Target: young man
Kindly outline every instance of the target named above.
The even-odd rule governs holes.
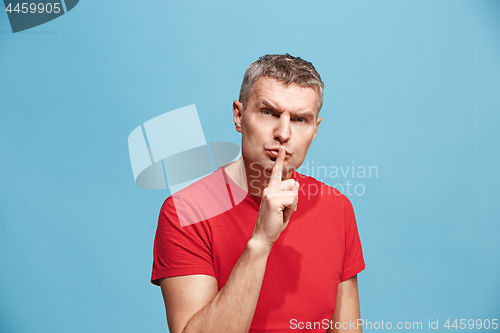
[[[357,275],[365,267],[353,209],[348,199],[333,188],[295,171],[302,163],[323,119],[318,116],[323,100],[323,82],[311,63],[287,54],[264,56],[250,66],[244,76],[239,99],[233,102],[233,117],[236,130],[242,134],[242,155],[240,159],[225,166],[167,199],[162,207],[155,239],[152,282],[162,287],[170,332],[287,332],[298,329],[314,332],[361,332],[361,328],[353,324],[360,318]]]

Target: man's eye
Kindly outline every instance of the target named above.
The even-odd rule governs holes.
[[[299,117],[300,118],[296,118],[296,122],[300,123],[304,123],[306,121],[305,118]]]
[[[265,115],[271,115],[271,114],[270,110],[265,109],[261,111],[263,112],[262,113]]]

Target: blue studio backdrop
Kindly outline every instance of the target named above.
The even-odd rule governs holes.
[[[153,239],[160,207],[171,190],[150,190],[135,185],[127,141],[131,131],[152,118],[195,103],[206,141],[240,144],[241,135],[234,130],[231,108],[247,66],[265,53],[289,53],[313,62],[325,82],[323,121],[301,171],[340,189],[354,205],[367,268],[358,276],[362,318],[373,323],[422,322],[422,331],[428,331],[429,323],[438,321],[439,331],[462,330],[451,326],[456,319],[474,320],[473,331],[495,331],[490,322],[500,318],[499,177],[500,37],[500,2],[495,0],[389,1],[252,1],[248,2],[86,0],[51,2],[39,0],[47,16],[24,20],[22,7],[0,13],[0,332],[26,333],[45,332],[165,332],[167,328],[161,290],[150,283]]]

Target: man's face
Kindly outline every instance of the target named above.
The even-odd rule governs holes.
[[[233,107],[233,118],[238,132],[242,133],[242,153],[244,158],[251,163],[251,167],[256,168],[255,164],[269,174],[274,166],[280,144],[286,151],[283,173],[289,177],[292,171],[296,169],[303,163],[308,150],[317,134],[317,130],[322,118],[318,117],[318,102],[319,98],[318,91],[312,87],[303,88],[295,84],[285,85],[273,78],[267,77],[260,77],[253,86],[244,111],[242,103],[234,100]]]

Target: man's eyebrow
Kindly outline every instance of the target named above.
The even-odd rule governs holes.
[[[275,110],[278,108],[270,102],[266,100],[261,100],[262,104],[263,104],[267,107],[272,109]]]
[[[306,118],[310,119],[314,119],[314,113],[310,111],[303,111],[301,112],[293,113],[293,116]],[[275,110],[279,109],[270,102],[270,101],[265,100],[261,100],[262,104],[263,104],[267,107],[274,110]]]
[[[315,116],[313,112],[307,111],[303,111],[305,112],[299,112],[295,114],[294,115],[298,117],[304,117],[302,118],[312,119],[310,120],[314,119]]]

